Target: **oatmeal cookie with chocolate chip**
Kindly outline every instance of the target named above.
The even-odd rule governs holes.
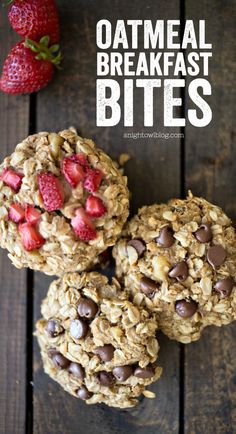
[[[60,275],[67,271],[83,271],[98,261],[98,255],[109,247],[114,245],[128,216],[129,196],[126,177],[122,176],[113,161],[102,151],[96,148],[93,141],[79,137],[74,129],[61,131],[57,134],[44,132],[30,136],[18,144],[12,155],[6,158],[0,167],[0,246],[9,250],[9,257],[17,268],[27,267],[53,275]]]
[[[46,298],[42,304],[42,318],[36,323],[36,331],[41,351],[45,372],[68,392],[89,404],[104,403],[110,406],[123,408],[135,406],[138,402],[137,397],[141,394],[150,398],[156,396],[144,388],[160,377],[161,369],[156,363],[159,347],[156,337],[157,324],[155,316],[149,313],[143,308],[136,307],[129,301],[127,293],[121,289],[115,278],[110,285],[106,277],[96,272],[89,273],[68,273],[51,284]]]
[[[187,200],[173,199],[166,204],[147,206],[141,208],[138,213],[126,226],[123,237],[113,249],[113,254],[116,261],[116,270],[118,278],[124,283],[125,287],[133,296],[133,301],[136,306],[146,306],[150,311],[158,313],[159,328],[168,336],[181,342],[186,343],[199,339],[202,331],[208,325],[222,326],[236,319],[236,236],[235,231],[230,220],[221,209],[201,198],[193,197],[190,191]]]

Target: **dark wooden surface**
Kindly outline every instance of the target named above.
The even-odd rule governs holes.
[[[94,138],[100,146],[115,158],[122,152],[128,152],[132,157],[126,168],[132,195],[131,209],[134,213],[140,205],[167,200],[173,196],[181,196],[189,188],[224,207],[236,222],[235,181],[236,170],[235,121],[235,97],[233,52],[235,47],[235,1],[231,0],[211,2],[206,0],[201,2],[174,0],[170,2],[153,0],[144,3],[139,0],[125,1],[59,0],[64,60],[63,68],[48,87],[34,96],[10,97],[0,93],[1,158],[11,152],[16,144],[30,132],[45,130],[59,130],[74,124],[83,136]],[[129,411],[120,411],[102,406],[89,407],[67,394],[43,373],[37,342],[32,339],[33,324],[40,317],[40,304],[52,279],[41,274],[15,270],[7,258],[5,252],[0,252],[1,293],[0,314],[1,343],[0,362],[0,432],[8,434],[28,433],[61,434],[124,434],[128,433],[147,434],[232,434],[236,432],[236,324],[220,329],[208,328],[199,342],[184,347],[160,335],[160,362],[164,368],[162,379],[150,388],[157,392],[157,399],[150,401],[144,399],[139,408]],[[214,89],[210,104],[213,110],[213,121],[207,128],[197,129],[187,124],[184,133],[186,138],[135,140],[123,138],[123,133],[130,131],[149,131],[141,126],[143,122],[142,94],[138,94],[135,109],[135,127],[125,129],[121,125],[110,128],[97,128],[95,121],[95,95],[96,61],[95,28],[97,20],[105,17],[114,21],[118,19],[178,19],[183,17],[194,19],[206,19],[208,36],[214,43],[210,79]],[[2,10],[0,24],[1,62],[15,39],[6,19],[6,11]],[[162,97],[155,102],[156,124],[151,130],[164,132],[162,114]],[[185,94],[185,111],[188,107],[188,98]]]
[[[186,163],[185,167],[186,179],[186,187],[191,187],[194,193],[204,196],[223,207],[236,224],[236,211],[235,190],[236,168],[235,104],[236,98],[234,53],[236,53],[236,44],[235,17],[233,11],[236,5],[234,0],[223,2],[216,0],[212,10],[212,2],[206,1],[198,2],[191,0],[186,3],[186,18],[207,20],[209,24],[208,38],[213,42],[213,56],[210,77],[213,93],[211,100],[211,106],[214,114],[211,124],[205,128],[196,130],[187,126],[185,134]],[[185,347],[185,421],[186,433],[194,433],[201,434],[205,432],[210,433],[230,434],[236,432],[236,323],[220,329],[211,328],[205,331],[202,339],[198,342]]]
[[[25,427],[26,407],[26,366],[27,362],[26,351],[27,307],[27,272],[24,270],[19,271],[13,267],[7,257],[7,252],[0,250],[0,274],[1,278],[0,289],[1,298],[0,307],[0,340],[1,344],[0,357],[0,433],[19,433],[24,432]],[[28,134],[29,104],[29,96],[13,98],[0,93],[0,119],[1,141],[0,152],[1,160],[14,149],[14,144],[21,138]],[[1,11],[0,26],[0,44],[1,60],[6,56],[15,39],[7,24],[6,14]]]

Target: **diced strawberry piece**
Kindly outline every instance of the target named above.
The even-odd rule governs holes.
[[[84,209],[84,208],[81,207],[76,210],[75,217],[71,219],[71,224],[73,228],[75,233],[81,240],[86,241],[92,240],[96,238],[97,234],[93,224],[91,220]]]
[[[34,226],[28,223],[23,223],[19,225],[19,232],[21,236],[21,240],[24,247],[26,251],[31,251],[35,249],[39,249],[45,242],[45,240]]]
[[[18,192],[21,186],[22,182],[23,175],[17,172],[10,168],[5,168],[7,169],[4,169],[0,177],[0,178],[4,183],[10,187],[16,192]]]
[[[33,225],[37,224],[39,222],[41,215],[40,211],[34,208],[32,205],[26,204],[25,211],[25,218],[27,222]]]
[[[82,166],[85,172],[87,172],[88,171],[90,167],[89,168],[89,164],[86,157],[83,153],[79,153],[81,154],[77,154],[73,156],[78,163]]]
[[[38,180],[40,193],[41,193],[45,208],[48,212],[53,211],[60,209],[63,205],[64,201],[64,196],[63,187],[60,181],[56,176],[49,172],[47,173],[42,173],[38,175]]]
[[[20,204],[15,203],[10,206],[8,217],[9,215],[9,219],[16,223],[20,223],[24,221],[25,217],[25,212],[23,208],[22,208]]]
[[[73,188],[75,188],[85,177],[85,172],[77,157],[79,157],[79,156],[75,155],[70,157],[66,157],[63,159],[62,168],[63,173],[67,181],[71,186]]]
[[[84,188],[93,193],[97,191],[101,183],[103,177],[103,173],[100,170],[96,169],[89,169],[86,175],[86,178],[84,184]]]
[[[87,199],[86,202],[86,211],[89,216],[95,217],[99,217],[103,216],[106,212],[106,208],[102,200],[98,197],[90,195]]]

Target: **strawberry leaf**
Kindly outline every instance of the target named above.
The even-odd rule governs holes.
[[[58,69],[62,58],[60,50],[60,46],[57,44],[55,44],[50,47],[48,47],[49,41],[49,36],[45,36],[41,38],[39,42],[34,41],[28,38],[26,38],[25,42],[25,46],[34,52],[38,53],[36,57],[34,57],[38,60],[44,60],[53,63]]]
[[[48,47],[50,39],[48,35],[45,35],[47,36],[43,36],[40,40],[39,43],[44,46],[47,47]]]
[[[49,49],[52,54],[54,54],[58,52],[60,48],[59,44],[56,44],[52,45]]]
[[[36,42],[28,38],[26,38],[25,43],[25,45],[26,47],[31,49],[31,51],[36,52],[40,52],[40,48]]]

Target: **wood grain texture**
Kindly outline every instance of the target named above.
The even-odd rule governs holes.
[[[0,291],[0,325],[1,335],[0,339],[1,343],[0,360],[1,373],[0,378],[0,432],[10,434],[19,434],[23,433],[25,429],[26,401],[26,295],[26,271],[20,271],[15,269],[7,257],[6,251],[1,250],[0,255],[0,274],[1,278]],[[28,134],[29,101],[29,97],[14,97],[5,95],[1,91],[0,96],[0,107],[1,111],[0,122],[1,137],[0,142],[0,161],[14,150],[15,145]],[[6,11],[1,9],[0,42],[1,49],[0,54],[1,66],[4,59],[14,42],[15,38],[10,29],[6,16]]]
[[[202,195],[224,208],[236,223],[235,180],[236,175],[235,110],[235,63],[233,59],[236,51],[235,12],[235,2],[230,0],[224,3],[216,0],[212,10],[212,2],[206,1],[199,2],[191,1],[186,2],[186,18],[197,19],[206,19],[207,31],[207,40],[213,42],[213,57],[210,64],[210,75],[209,79],[212,85],[212,95],[209,100],[213,113],[213,120],[209,126],[197,129],[188,125],[185,130],[186,164],[186,188],[191,188],[195,195]],[[236,329],[236,323],[220,329],[210,328],[205,331],[202,338],[199,342],[186,346],[185,353],[185,433],[190,434],[201,434],[206,432],[210,434],[230,434],[236,432],[236,376],[236,351],[235,347]]]
[[[57,130],[73,125],[78,128],[82,136],[94,138],[99,145],[115,158],[122,152],[128,152],[132,157],[127,166],[126,172],[129,177],[129,186],[132,193],[131,211],[135,212],[139,206],[167,199],[180,193],[180,139],[160,140],[152,139],[138,140],[126,139],[122,136],[125,130],[122,124],[111,128],[97,128],[95,120],[95,105],[96,55],[95,32],[96,22],[102,18],[109,18],[113,23],[116,19],[137,18],[179,18],[179,1],[173,1],[166,8],[166,1],[157,2],[153,0],[147,4],[134,0],[127,5],[127,1],[104,1],[99,4],[94,1],[68,1],[63,0],[58,2],[61,14],[62,34],[62,47],[64,55],[64,64],[63,69],[46,89],[39,93],[37,99],[37,130]],[[179,422],[179,345],[161,336],[161,347],[160,360],[164,368],[163,377],[151,388],[157,392],[157,399],[150,401],[144,399],[139,408],[129,411],[119,411],[100,406],[90,407],[70,396],[43,374],[37,344],[35,344],[34,379],[34,432],[39,433],[63,433],[72,434],[78,432],[82,434],[102,433],[106,434],[115,433],[125,434],[131,432],[138,434],[174,434],[178,432]],[[50,279],[37,274],[35,284],[35,318],[39,317],[38,307]],[[143,97],[139,92],[135,107],[135,127],[126,131],[148,131],[153,130],[140,127],[143,123]],[[156,130],[163,132],[163,108],[161,91],[155,102]]]

